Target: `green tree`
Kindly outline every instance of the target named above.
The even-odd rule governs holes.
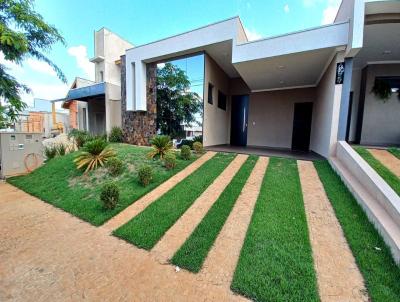
[[[59,78],[65,83],[67,82],[65,76],[59,67],[58,67],[44,54],[49,52],[53,44],[60,42],[65,46],[65,42],[63,38],[55,27],[46,23],[41,15],[36,12],[32,0],[0,0],[0,50],[4,56],[5,60],[13,62],[17,64],[22,64],[23,60],[29,57],[45,62],[53,68]],[[27,106],[21,99],[21,92],[30,93],[29,87],[21,83],[7,72],[7,68],[2,64],[0,64],[0,128],[9,126],[11,122],[15,121],[19,113]]]
[[[161,131],[162,134],[168,135],[174,138],[181,136],[183,132],[182,125],[184,123],[188,125],[193,123],[197,123],[196,119],[196,115],[202,111],[202,101],[200,96],[196,93],[190,91],[190,81],[185,72],[178,67],[170,63],[166,63],[164,67],[157,70],[157,129]]]

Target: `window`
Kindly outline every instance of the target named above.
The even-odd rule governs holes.
[[[227,97],[223,92],[219,91],[218,92],[218,108],[223,109],[221,110],[226,110],[226,101]]]
[[[103,71],[100,71],[100,82],[103,82],[104,80],[104,76]]]
[[[209,82],[208,89],[208,102],[209,104],[213,104],[213,90],[214,86],[210,83]]]

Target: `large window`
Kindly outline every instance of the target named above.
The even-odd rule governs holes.
[[[210,82],[208,85],[208,102],[209,104],[213,104],[213,93],[214,87]]]
[[[223,109],[221,110],[226,110],[226,105],[227,97],[223,92],[219,91],[218,92],[218,108]]]
[[[157,65],[157,90],[156,94],[157,98],[157,134],[168,135],[173,139],[191,139],[202,135],[203,109],[204,71],[204,54],[200,54],[175,60],[163,62]]]

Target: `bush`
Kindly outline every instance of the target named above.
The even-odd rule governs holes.
[[[203,146],[201,142],[196,141],[196,142],[193,143],[193,149],[195,153],[200,154],[204,152],[204,150]]]
[[[108,143],[102,139],[98,139],[100,138],[87,142],[83,147],[83,152],[79,153],[78,155],[74,160],[77,166],[77,169],[86,168],[85,173],[95,169],[99,166],[103,166],[108,160],[116,155],[115,151],[111,148],[107,148]]]
[[[107,162],[107,168],[109,172],[112,176],[117,176],[121,174],[123,170],[124,166],[122,160],[116,157],[112,157],[114,158],[110,158]]]
[[[172,152],[170,152],[166,154],[164,158],[164,163],[167,170],[171,170],[171,169],[175,168],[176,164],[176,155]]]
[[[61,156],[65,155],[67,151],[67,147],[62,143],[60,143],[60,145],[59,143],[57,147],[56,145],[57,154]]]
[[[104,185],[103,186],[101,190],[100,199],[103,204],[103,208],[110,210],[114,209],[118,203],[119,199],[119,190],[118,186],[114,183],[108,183]]]
[[[203,136],[201,135],[197,136],[196,135],[193,139],[193,142],[198,142],[203,143]]]
[[[148,157],[151,158],[158,157],[162,160],[166,154],[171,150],[173,145],[170,137],[165,135],[156,135],[151,141],[151,142],[153,149],[152,151],[148,153]]]
[[[44,153],[46,157],[48,160],[54,158],[57,154],[57,147],[55,146],[45,146],[44,151]]]
[[[68,137],[73,139],[74,140],[77,147],[79,148],[83,147],[84,144],[91,139],[91,138],[90,134],[86,131],[82,130],[74,129],[68,134]]]
[[[138,173],[139,181],[145,188],[150,183],[153,177],[153,171],[151,167],[147,165],[143,165],[143,166],[139,168]]]
[[[191,157],[191,150],[189,146],[188,145],[184,145],[181,147],[181,151],[180,154],[181,158],[185,160],[189,160]]]
[[[121,128],[116,126],[113,126],[111,130],[108,138],[109,142],[115,143],[119,143],[123,142],[123,132]]]

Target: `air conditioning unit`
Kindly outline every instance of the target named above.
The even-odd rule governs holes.
[[[0,132],[0,177],[4,178],[17,175],[29,173],[38,167],[44,162],[43,154],[42,133],[14,132]]]

